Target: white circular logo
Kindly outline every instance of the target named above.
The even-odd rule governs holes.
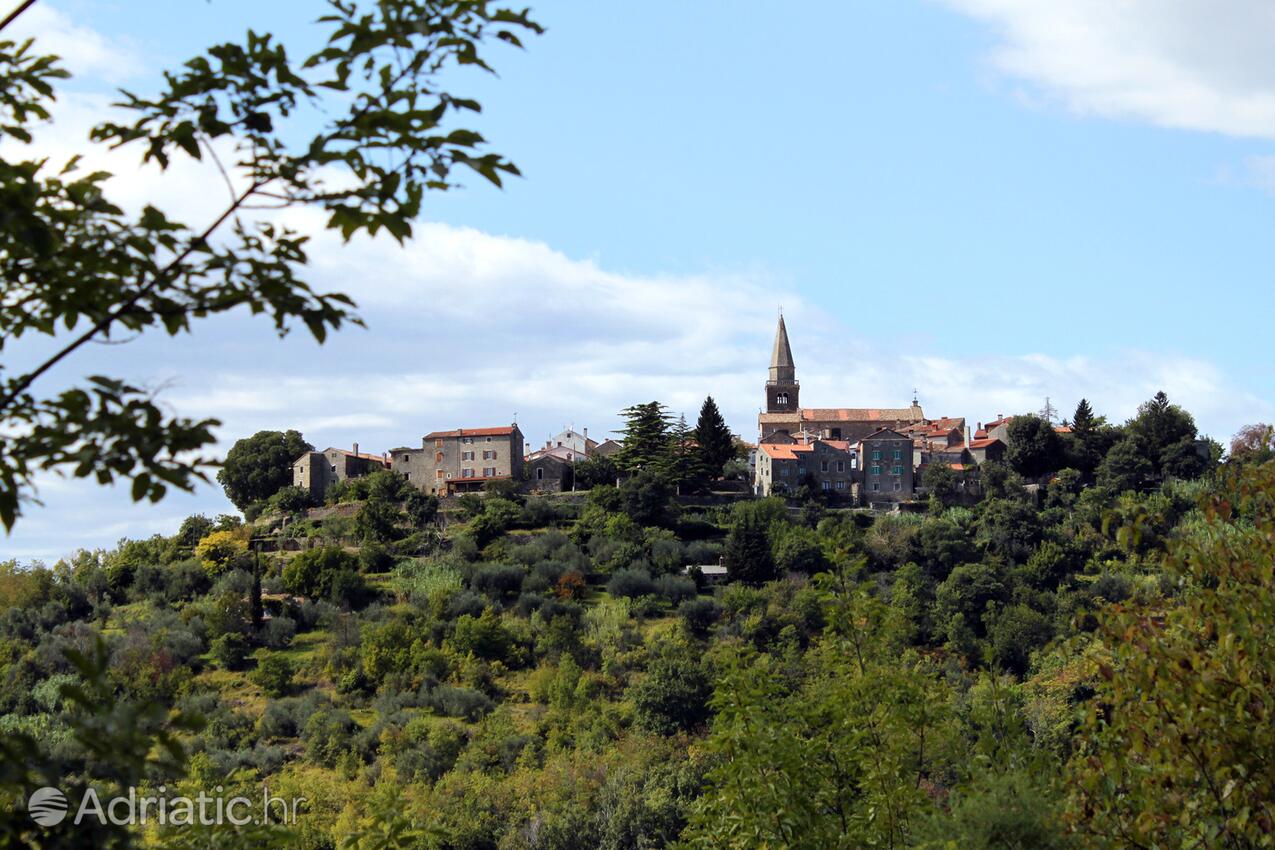
[[[28,801],[27,808],[31,817],[38,825],[47,827],[59,825],[66,817],[68,806],[66,798],[60,790],[50,787],[42,787],[33,792]]]

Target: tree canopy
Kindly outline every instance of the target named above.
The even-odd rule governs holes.
[[[222,485],[228,499],[242,510],[254,503],[268,499],[293,482],[292,464],[305,453],[314,450],[314,446],[304,440],[302,434],[296,430],[272,431],[266,430],[236,441],[228,452],[217,479]]]

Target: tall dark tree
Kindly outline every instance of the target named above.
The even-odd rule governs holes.
[[[621,414],[627,423],[621,431],[623,438],[623,448],[614,456],[618,469],[631,472],[644,468],[660,469],[666,464],[669,455],[671,418],[663,404],[657,401],[629,406]]]
[[[723,549],[723,563],[731,580],[754,585],[758,585],[778,578],[767,527],[760,519],[749,513],[740,518],[729,531]]]
[[[1041,417],[1033,415],[1020,415],[1013,418],[1008,427],[1008,441],[1007,460],[1015,470],[1026,478],[1034,479],[1059,469],[1064,465],[1063,443],[1051,422]]]
[[[297,430],[282,431],[261,431],[249,437],[238,440],[231,448],[217,477],[230,501],[242,510],[251,504],[268,498],[292,482],[292,463],[303,454],[314,449]]]
[[[705,469],[712,478],[721,477],[724,465],[736,456],[736,447],[734,438],[712,396],[708,396],[702,406],[694,433],[695,439],[698,445],[698,451]]]
[[[1139,407],[1138,415],[1128,423],[1128,430],[1157,474],[1185,478],[1197,477],[1207,469],[1207,459],[1197,451],[1196,442],[1198,434],[1194,420],[1190,413],[1170,402],[1166,394],[1162,391]]]
[[[694,433],[689,428],[684,415],[681,415],[670,431],[670,445],[665,467],[665,473],[669,482],[676,488],[678,493],[693,492],[702,488],[709,474]]]

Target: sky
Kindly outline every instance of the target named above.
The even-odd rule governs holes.
[[[315,445],[376,451],[416,443],[429,430],[517,423],[535,445],[569,424],[601,438],[616,428],[623,406],[658,398],[691,421],[711,393],[738,434],[753,437],[778,309],[784,309],[806,406],[906,406],[915,391],[927,413],[982,421],[1052,403],[1066,415],[1082,396],[1117,423],[1160,389],[1193,413],[1202,431],[1225,442],[1244,423],[1275,420],[1275,377],[1268,346],[1275,289],[1275,6],[1261,0],[915,0],[815,2],[793,9],[755,0],[619,3],[554,0],[531,7],[547,31],[522,50],[491,48],[498,76],[465,75],[448,82],[484,105],[473,125],[524,172],[500,190],[478,183],[429,199],[409,244],[359,238],[344,246],[309,212],[288,217],[312,235],[310,282],[354,296],[368,327],[343,330],[321,347],[298,332],[280,341],[266,321],[239,314],[202,322],[193,336],[153,336],[79,352],[43,379],[49,392],[101,371],[154,387],[172,412],[222,420],[215,453],[259,429],[297,428]],[[210,220],[223,200],[217,175],[186,161],[161,174],[128,149],[110,154],[87,142],[88,128],[109,116],[115,90],[154,91],[161,71],[249,29],[272,32],[299,52],[316,43],[320,0],[40,0],[15,26],[64,59],[74,74],[33,146],[0,145],[0,155],[64,159],[77,152],[114,173],[109,192],[129,209],[151,202],[190,224]],[[0,559],[53,561],[79,548],[111,547],[121,537],[173,532],[186,514],[231,512],[217,485],[135,506],[124,490],[49,475],[12,533],[0,540]],[[6,345],[11,369],[40,350]]]

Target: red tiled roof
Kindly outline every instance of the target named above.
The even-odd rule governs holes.
[[[814,451],[816,443],[822,443],[840,451],[850,452],[848,441],[824,440],[818,440],[810,443],[781,444],[765,443],[761,445],[761,449],[773,459],[788,460],[796,459],[796,453],[810,453]]]
[[[996,443],[1001,443],[1003,446],[1003,441],[998,438],[982,438],[971,441],[969,445],[969,449],[977,449],[986,448]]]
[[[424,436],[426,440],[433,439],[452,438],[465,436],[474,437],[499,436],[511,436],[514,432],[514,426],[505,426],[501,427],[456,429],[448,431],[436,431]]]
[[[1069,426],[1057,426],[1053,429],[1058,433],[1063,434],[1072,433],[1072,428]]]
[[[919,408],[838,408],[826,409],[804,408],[799,412],[805,421],[883,421],[912,422],[921,418]]]
[[[996,419],[998,420],[985,423],[985,429],[991,429],[1003,424],[1008,424],[1013,420],[1014,416],[1011,415]]]

